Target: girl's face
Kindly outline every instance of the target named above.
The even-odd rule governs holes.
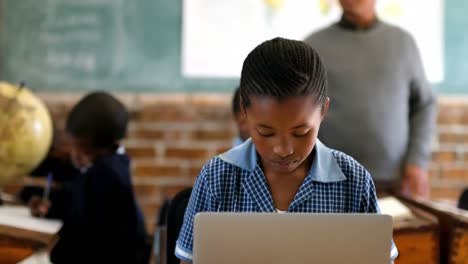
[[[328,108],[329,102],[328,97],[324,106],[316,104],[313,96],[294,96],[281,101],[276,100],[275,98],[258,96],[251,99],[251,103],[249,107],[245,109],[248,129],[260,158],[265,171],[284,174],[288,174],[296,172],[308,171],[310,164],[307,160],[315,145],[320,125]]]

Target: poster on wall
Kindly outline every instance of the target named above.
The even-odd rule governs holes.
[[[312,33],[340,19],[341,9],[337,0],[188,0],[184,0],[183,5],[182,52],[182,72],[184,76],[195,78],[234,78],[239,77],[243,61],[250,50],[263,41],[278,36],[294,39],[302,40]],[[443,80],[443,0],[377,0],[377,15],[383,20],[402,27],[413,35],[421,52],[424,66],[428,77],[431,82],[439,82]]]

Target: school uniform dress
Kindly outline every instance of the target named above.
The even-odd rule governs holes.
[[[56,263],[137,263],[139,259],[146,240],[146,233],[142,214],[136,203],[132,187],[130,173],[130,162],[127,155],[115,153],[101,157],[95,161],[93,165],[64,187],[66,211],[63,220],[64,224],[59,233],[59,240],[51,253],[51,262]]]
[[[196,180],[188,206],[185,214],[184,221],[176,246],[175,255],[182,260],[191,262],[193,245],[193,222],[195,215],[199,212],[259,212],[272,213],[277,212],[272,197],[269,191],[266,178],[264,174],[252,140],[248,139],[242,144],[214,158],[205,165]],[[313,162],[308,174],[299,189],[288,209],[287,213],[378,213],[379,209],[373,182],[368,172],[350,156],[336,150],[330,149],[317,140],[314,150]],[[391,258],[396,258],[398,254],[396,247],[392,243]]]

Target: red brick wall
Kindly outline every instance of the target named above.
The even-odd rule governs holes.
[[[148,229],[153,230],[158,210],[164,198],[172,196],[180,190],[191,185],[203,164],[215,155],[228,149],[235,134],[235,127],[231,119],[230,95],[144,94],[119,94],[118,96],[127,106],[132,114],[128,138],[124,143],[133,160],[132,167],[135,192],[146,217]],[[443,97],[439,100],[438,132],[434,144],[433,161],[430,168],[430,173],[433,197],[455,200],[459,195],[462,188],[468,186],[468,97],[459,97],[455,98]],[[81,95],[47,94],[40,94],[49,107],[58,127],[62,128],[68,110]]]
[[[439,104],[437,124],[437,137],[434,144],[432,162],[430,168],[430,176],[432,188],[432,197],[435,198],[457,200],[463,188],[468,188],[468,96],[454,96],[452,97],[443,97],[439,98]]]

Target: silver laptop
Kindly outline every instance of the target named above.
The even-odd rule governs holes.
[[[200,213],[195,216],[194,231],[194,253],[193,260],[195,264],[277,264],[297,264],[308,263],[331,264],[377,264],[390,263],[390,256],[392,233],[392,217],[387,215],[367,214],[299,214],[235,213]]]

